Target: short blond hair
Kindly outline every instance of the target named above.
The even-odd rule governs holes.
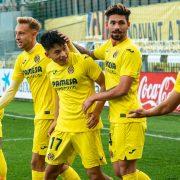
[[[34,30],[39,31],[41,29],[41,25],[40,22],[32,17],[17,17],[17,23],[20,24],[28,24],[31,29]]]

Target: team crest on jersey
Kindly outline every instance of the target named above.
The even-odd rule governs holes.
[[[72,66],[71,65],[68,69],[68,73],[70,74],[74,73],[74,67]]]
[[[113,55],[113,58],[116,58],[118,54],[118,51],[115,51]]]
[[[34,57],[34,60],[37,64],[40,60],[40,57],[41,56],[37,55]]]

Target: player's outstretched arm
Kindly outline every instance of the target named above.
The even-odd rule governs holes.
[[[113,88],[103,92],[97,93],[89,97],[85,102],[83,106],[83,110],[86,112],[92,104],[96,101],[104,101],[114,99],[118,97],[124,96],[125,95],[129,92],[131,85],[133,81],[133,78],[132,78],[128,76],[122,76],[120,79],[120,83],[116,86]]]
[[[95,56],[93,51],[88,50],[85,48],[77,44],[73,43],[77,50],[82,54],[86,54],[93,58],[94,60],[98,60],[97,59]]]
[[[129,113],[128,117],[133,118],[149,117],[154,116],[158,116],[170,113],[171,112],[180,104],[180,93],[177,92],[173,90],[169,97],[164,101],[157,106],[153,108],[148,110],[140,109],[132,111]]]
[[[5,92],[0,99],[0,109],[1,109],[8,105],[10,101],[11,102],[12,101],[15,95],[18,90],[19,86],[21,82],[22,81],[18,81],[12,80],[10,86]]]

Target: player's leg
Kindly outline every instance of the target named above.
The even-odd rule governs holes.
[[[67,164],[71,164],[74,159],[76,154],[73,147],[71,143],[71,137],[70,133],[62,133],[55,131],[51,136],[46,156],[46,161],[48,165],[47,165],[45,173],[45,179],[56,179],[59,174],[63,180],[70,180],[68,179],[75,180],[80,180],[80,178],[79,176],[74,169],[69,166],[67,166]]]
[[[47,136],[48,130],[52,122],[52,120],[40,119],[35,119],[34,122],[34,134],[32,156],[31,164],[32,170],[32,180],[43,180],[44,176],[45,168],[45,155],[47,150],[49,139],[48,134]]]
[[[46,168],[45,179],[46,180],[56,180],[59,174],[61,174],[64,170],[65,172],[64,165],[65,164],[55,165],[50,165],[48,164]],[[71,180],[71,177],[70,178]]]
[[[145,133],[146,126],[145,122],[141,123],[129,123],[117,125],[112,128],[111,129],[111,141],[110,148],[112,157],[111,158],[113,164],[115,175],[119,177],[123,177],[123,179],[128,179],[132,178],[137,179],[139,173],[140,172],[136,170],[136,160],[141,158],[143,150]]]
[[[143,149],[144,143],[145,132],[146,126],[145,122],[141,123],[134,123],[116,124],[112,124],[110,130],[109,151],[110,149],[111,160],[113,163],[114,172],[116,176],[121,178],[126,175],[128,174],[132,176],[137,177],[138,172],[136,169],[136,160],[141,158]]]
[[[113,162],[113,166],[114,172],[117,177],[121,177],[122,179],[122,176],[129,173],[137,171],[136,170],[136,160],[129,161],[125,160],[119,160],[115,162]]]
[[[110,179],[110,177],[109,177],[103,173],[100,167],[100,165],[106,164],[106,161],[102,145],[101,141],[100,132],[99,130],[95,130],[93,131],[86,132],[80,133],[75,133],[75,134],[72,139],[73,146],[78,154],[79,154],[82,160],[82,163],[85,168],[87,172],[88,177],[91,179]]]
[[[48,131],[51,124],[53,120],[49,120],[44,119],[40,120],[35,120],[34,123],[34,134],[33,147],[32,162],[31,160],[32,170],[32,180],[41,180],[44,178],[45,172],[45,157],[49,142]],[[63,172],[60,176],[63,178],[65,176],[76,177],[77,175],[77,174],[72,168],[65,164],[63,166]]]
[[[4,110],[0,110],[0,180],[6,180],[7,170],[7,166],[6,162],[2,149],[2,126],[1,121],[3,117],[4,114]]]
[[[126,140],[126,149],[125,154],[126,152],[127,163],[126,176],[122,178],[130,179],[130,177],[134,177],[133,176],[139,180],[150,180],[149,176],[143,172],[136,169],[136,160],[141,159],[143,151],[145,139],[145,132],[147,128],[146,122],[141,122],[137,123],[128,123],[126,126],[126,135],[127,133]]]
[[[6,180],[7,170],[7,166],[6,162],[2,149],[2,139],[0,136],[0,180]],[[1,127],[0,130],[1,132]]]

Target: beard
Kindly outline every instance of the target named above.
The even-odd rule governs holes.
[[[117,31],[113,31],[110,36],[111,36],[112,39],[116,41],[120,41],[123,40],[126,35],[122,32]]]

